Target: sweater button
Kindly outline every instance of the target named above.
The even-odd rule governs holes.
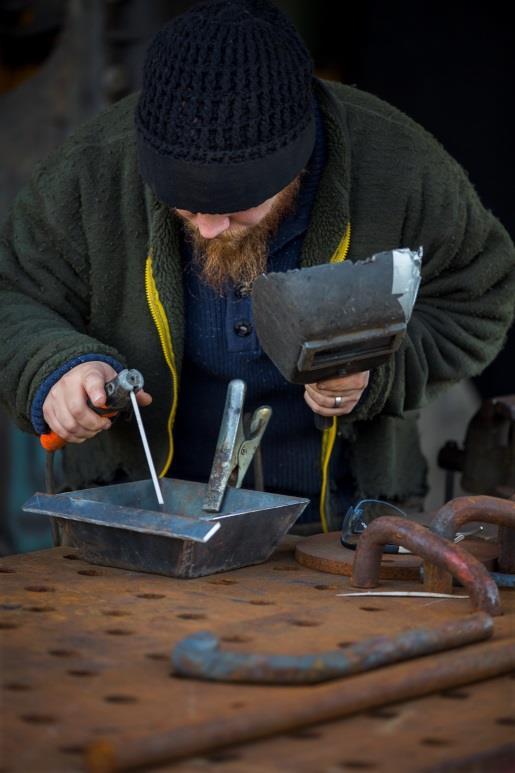
[[[248,321],[238,321],[234,326],[234,331],[237,335],[241,337],[245,337],[249,335],[252,331],[252,324]]]
[[[237,299],[241,299],[249,296],[251,291],[251,287],[249,283],[244,283],[235,286],[234,290],[234,294]]]

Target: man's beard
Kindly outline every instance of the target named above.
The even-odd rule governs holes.
[[[285,188],[277,196],[272,208],[258,224],[251,226],[234,225],[218,236],[210,239],[201,236],[197,227],[187,220],[183,220],[186,232],[192,244],[194,260],[200,268],[201,279],[222,296],[229,282],[249,291],[255,278],[266,270],[269,240],[276,232],[281,222],[293,209],[300,185],[300,174]]]

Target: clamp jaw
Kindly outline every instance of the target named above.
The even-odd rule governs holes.
[[[236,379],[229,382],[224,410],[213,463],[202,508],[205,512],[220,512],[226,489],[229,483],[237,488],[241,487],[243,480],[258,447],[272,413],[270,406],[261,406],[252,414],[248,435],[246,435],[243,422],[243,409],[246,391],[246,385],[244,381]]]

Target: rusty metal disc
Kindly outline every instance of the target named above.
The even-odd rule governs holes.
[[[351,576],[355,551],[345,548],[340,542],[340,531],[323,534],[319,534],[311,536],[299,541],[296,546],[295,557],[298,563],[306,567],[327,573]],[[422,561],[418,556],[407,554],[385,554],[382,560],[380,572],[380,579],[419,580],[419,571]],[[484,564],[489,571],[494,569],[498,551],[498,544],[479,539],[469,538],[459,543]]]

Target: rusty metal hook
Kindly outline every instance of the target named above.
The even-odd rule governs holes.
[[[214,681],[284,684],[312,684],[347,676],[408,659],[438,652],[489,638],[493,631],[493,622],[490,616],[481,611],[475,614],[430,628],[421,628],[401,632],[391,637],[381,636],[370,638],[336,651],[307,655],[273,655],[220,651],[220,638],[208,631],[198,632],[180,641],[172,651],[171,660],[174,673],[178,675]]]
[[[457,530],[464,524],[471,521],[478,521],[499,525],[499,531],[498,537],[499,547],[498,567],[501,573],[510,574],[515,574],[515,501],[491,496],[464,496],[453,499],[440,508],[433,518],[430,527],[432,531],[452,541]],[[447,592],[452,586],[452,579],[447,572],[437,567],[425,565],[424,570],[425,584],[429,590],[436,592]]]
[[[458,529],[466,523],[472,521],[478,521],[500,525],[515,529],[515,501],[489,496],[463,496],[451,500],[441,507],[432,519],[430,526],[431,530],[440,535],[449,539],[453,539]]]
[[[417,523],[397,516],[383,516],[372,522],[360,537],[353,564],[352,583],[355,587],[371,588],[379,585],[379,572],[384,544],[394,544],[407,548],[413,553],[423,558],[430,565],[435,565],[454,576],[469,592],[473,608],[485,611],[494,616],[502,614],[498,588],[484,566],[461,546],[450,542]]]

